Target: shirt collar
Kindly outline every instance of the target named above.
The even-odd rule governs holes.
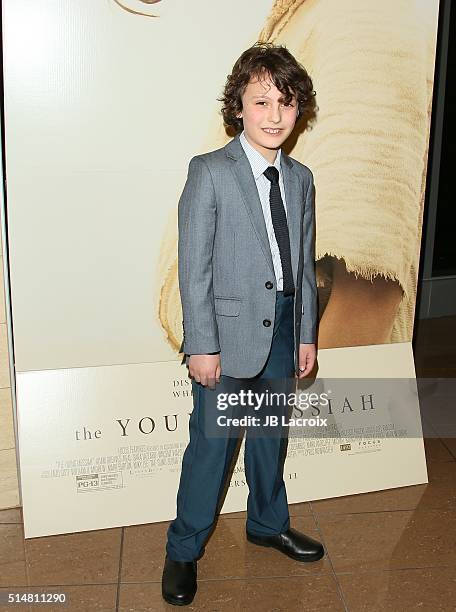
[[[250,163],[255,180],[259,178],[269,166],[274,165],[281,174],[281,148],[278,149],[274,164],[272,164],[247,141],[243,130],[240,135],[239,140]]]

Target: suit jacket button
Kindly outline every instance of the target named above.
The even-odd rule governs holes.
[[[265,287],[268,289],[272,289],[273,287],[273,283],[271,281],[267,281],[265,284]]]
[[[265,319],[264,321],[263,319],[263,324],[266,328],[267,327],[271,326],[271,321],[269,319]]]

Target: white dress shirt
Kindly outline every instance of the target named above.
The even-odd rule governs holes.
[[[276,281],[278,291],[283,291],[283,277],[280,253],[276,239],[273,226],[269,199],[271,183],[263,173],[271,165],[275,166],[279,172],[279,185],[286,215],[287,211],[282,173],[281,168],[281,149],[278,149],[274,164],[269,163],[247,140],[243,131],[240,135],[239,140],[250,163],[257,188],[262,208],[270,246]]]

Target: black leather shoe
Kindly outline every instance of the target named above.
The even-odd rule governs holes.
[[[197,588],[197,561],[173,561],[166,556],[163,572],[162,581],[162,597],[169,603],[175,605],[188,605],[193,601]]]
[[[291,527],[285,532],[280,534],[268,536],[258,536],[247,532],[247,540],[254,544],[262,546],[275,548],[295,560],[302,562],[312,562],[321,559],[324,555],[324,548],[322,544],[316,540],[299,532]]]

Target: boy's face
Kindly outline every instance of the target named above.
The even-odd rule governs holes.
[[[297,118],[297,107],[295,95],[289,103],[285,104],[283,95],[271,80],[269,76],[265,76],[261,79],[255,77],[248,84],[242,96],[242,112],[236,116],[243,119],[243,123],[245,135],[250,144],[255,148],[269,161],[273,164],[278,149],[292,132]]]

